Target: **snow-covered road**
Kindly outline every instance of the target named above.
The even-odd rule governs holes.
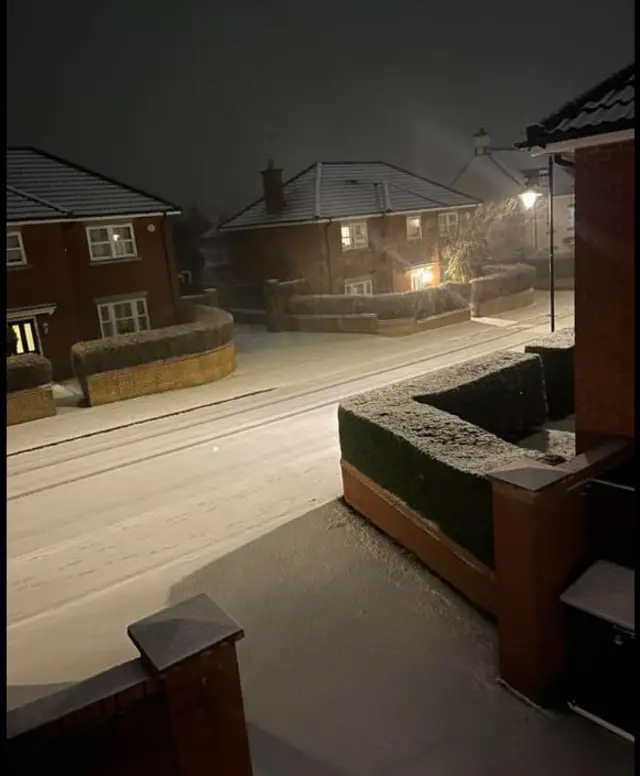
[[[219,407],[208,407],[8,457],[8,685],[37,685],[74,681],[136,654],[125,635],[126,625],[165,605],[170,588],[193,571],[341,494],[335,405],[342,397],[501,348],[516,348],[545,330],[546,322],[532,319],[529,326],[520,319],[517,326],[495,327],[494,334],[465,345],[459,344],[426,361],[296,395],[275,392],[272,403],[245,404],[242,413],[222,415]],[[567,313],[559,325],[572,325]]]

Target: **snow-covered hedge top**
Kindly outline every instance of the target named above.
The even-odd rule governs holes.
[[[477,385],[490,380],[497,380],[500,373],[512,368],[529,369],[532,375],[541,371],[540,357],[533,355],[503,352],[440,370],[349,398],[340,405],[339,416],[349,414],[385,429],[399,441],[408,443],[432,458],[467,472],[482,475],[519,459],[528,459],[551,463],[558,463],[541,452],[524,450],[476,424],[463,419],[460,415],[439,409],[425,402],[455,392],[459,394],[461,411]],[[495,399],[499,409],[504,398],[496,394]],[[544,382],[539,382],[542,391],[544,400]],[[539,402],[534,398],[534,403],[539,413]]]
[[[525,352],[534,352],[538,349],[569,349],[575,346],[575,328],[563,328],[543,338],[529,343],[525,348]]]

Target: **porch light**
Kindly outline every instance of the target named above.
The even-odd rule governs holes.
[[[540,193],[532,189],[529,189],[518,195],[524,205],[525,209],[530,210],[535,204],[539,196],[541,196]]]

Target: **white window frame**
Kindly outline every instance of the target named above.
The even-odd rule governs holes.
[[[91,261],[97,263],[115,261],[129,260],[138,258],[137,247],[133,223],[99,224],[89,225],[85,227],[88,247]],[[126,240],[132,243],[132,252],[125,254],[116,254],[115,247],[118,239],[113,232],[119,229],[128,229],[131,237]],[[110,256],[94,256],[93,247],[97,244],[110,246]],[[107,231],[108,241],[92,242],[91,233],[100,230]]]
[[[368,230],[366,221],[353,221],[351,222],[341,223],[341,242],[343,251],[355,250],[359,250],[368,248]]]
[[[438,214],[438,232],[441,237],[448,237],[456,234],[459,227],[459,215],[457,211],[445,211]]]
[[[346,280],[344,286],[344,291],[345,295],[373,295],[373,282],[371,278],[362,278],[360,279],[356,279]]]
[[[567,229],[571,231],[575,231],[575,201],[567,206]]]
[[[9,230],[7,233],[7,238],[13,237],[17,237],[18,243],[18,247],[11,248],[7,247],[7,267],[25,266],[27,263],[27,259],[23,241],[21,232],[18,230]],[[20,250],[20,259],[17,261],[10,261],[8,257],[10,250],[15,251]]]
[[[118,332],[117,327],[118,321],[133,321],[134,325],[134,332],[143,331],[150,329],[149,313],[145,296],[137,296],[129,298],[117,299],[106,301],[97,301],[96,306],[101,332],[103,338],[121,336],[130,332]],[[131,315],[118,318],[116,314],[116,306],[126,304],[131,305]],[[138,304],[142,304],[144,311],[141,313],[138,308]],[[145,325],[141,325],[141,319],[144,319]]]
[[[406,216],[406,230],[407,240],[412,241],[416,241],[421,240],[423,236],[422,225],[422,218],[420,214],[415,214]],[[414,224],[417,220],[417,230],[412,233],[412,229],[409,224]]]

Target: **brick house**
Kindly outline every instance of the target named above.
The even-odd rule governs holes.
[[[180,212],[175,206],[74,164],[31,148],[7,149],[7,321],[16,335],[18,352],[40,352],[52,361],[56,380],[71,374],[70,347],[77,341],[170,325],[177,321],[178,281],[174,264],[168,216]]]
[[[440,240],[455,230],[461,218],[478,204],[473,198],[384,162],[317,162],[286,182],[282,181],[282,172],[271,164],[262,172],[264,196],[221,224],[219,229],[226,237],[228,254],[236,283],[259,288],[267,279],[290,280],[306,277],[314,293],[367,294],[409,290],[440,282]]]
[[[575,167],[576,236],[575,311],[576,349],[575,353],[576,427],[578,451],[583,451],[611,436],[634,439],[635,363],[635,120],[635,89],[634,64],[607,79],[536,125],[527,128],[527,141],[519,145],[539,154],[571,157]]]

